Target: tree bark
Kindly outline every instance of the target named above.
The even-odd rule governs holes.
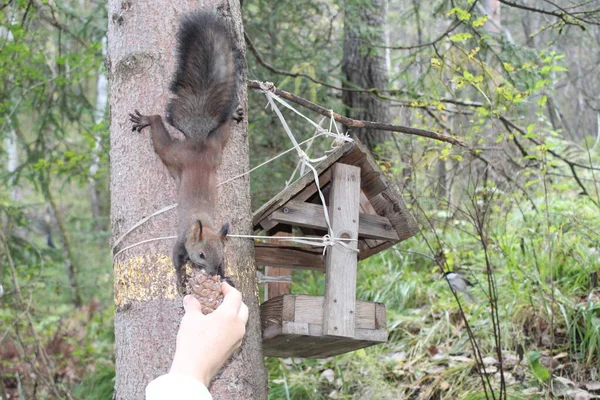
[[[111,222],[114,241],[141,219],[176,201],[175,185],[152,147],[148,129],[138,133],[132,132],[127,114],[138,108],[144,114],[164,114],[169,95],[168,89],[175,65],[176,33],[180,17],[198,6],[196,1],[184,0],[167,4],[158,0],[139,2],[125,2],[110,0],[108,38],[111,121]],[[182,313],[182,298],[177,294],[175,272],[171,259],[173,240],[160,240],[136,246],[120,254],[114,263],[116,370],[115,399],[143,399],[145,387],[149,381],[168,371],[174,350],[176,334]],[[213,382],[211,389],[215,399],[266,399],[266,373],[263,362],[253,248],[250,240],[230,239],[226,248],[227,274],[233,277],[250,310],[250,317],[244,343]],[[249,179],[243,178],[219,188],[218,221],[230,221],[230,233],[251,233]],[[220,181],[248,170],[247,124],[245,120],[236,126],[225,150],[218,177]],[[147,239],[175,235],[177,222],[176,210],[171,210],[152,218],[139,228],[128,234],[114,251]],[[224,17],[235,32],[236,46],[245,54],[239,3],[204,1],[203,7]],[[245,109],[246,99],[246,85],[240,84],[239,98]],[[239,76],[241,84],[246,76]]]
[[[344,39],[342,66],[342,71],[345,77],[344,88],[369,88],[388,89],[388,64],[385,50],[371,46],[387,42],[385,27],[388,5],[387,0],[375,0],[371,2],[361,2],[354,0],[346,0],[345,6]],[[375,96],[359,92],[343,91],[342,100],[347,109],[347,116],[355,119],[390,123],[390,107],[389,103]],[[385,131],[360,128],[351,131],[372,150],[377,144],[382,143],[391,139],[391,134]]]

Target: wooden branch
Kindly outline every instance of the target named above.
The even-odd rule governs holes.
[[[256,81],[247,81],[247,87],[253,89],[262,90],[262,86],[270,87],[270,91],[279,96],[327,117],[333,116],[334,120],[347,127],[364,128],[404,133],[424,137],[449,143],[463,147],[466,147],[466,143],[460,139],[450,136],[427,130],[379,122],[352,119],[341,115],[305,99],[280,89],[275,88],[272,84],[264,83]]]

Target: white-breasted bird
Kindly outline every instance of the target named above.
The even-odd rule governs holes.
[[[449,283],[453,290],[463,293],[469,298],[472,302],[477,303],[477,299],[473,294],[469,292],[468,288],[474,286],[474,285],[463,276],[459,272],[449,271],[443,274],[443,276]]]

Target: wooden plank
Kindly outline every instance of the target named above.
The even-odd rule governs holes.
[[[264,296],[266,300],[286,294],[289,294],[291,291],[291,282],[270,282],[266,281],[264,289]],[[290,269],[286,268],[277,267],[269,266],[265,266],[265,277],[285,277],[291,275]]]
[[[283,332],[283,328],[280,334],[267,338],[263,336],[263,352],[265,356],[272,357],[283,357],[324,358],[353,351],[370,346],[385,342],[387,338],[386,332],[378,332],[368,331],[363,334],[362,330],[358,330],[358,334],[366,340],[356,340],[345,338],[323,337],[304,335],[294,335]],[[301,331],[302,327],[288,326],[286,330]]]
[[[360,241],[359,244],[360,251],[359,256],[359,260],[363,260],[388,248],[393,246],[397,242],[385,241],[380,241],[378,246],[372,248],[367,245],[364,241]]]
[[[295,246],[279,246],[271,244],[259,243],[255,243],[255,260],[258,265],[267,265],[282,268],[300,268],[314,270],[324,271],[325,267],[324,258],[322,254],[322,248],[314,248]]]
[[[270,220],[295,226],[305,227],[327,231],[327,227],[322,206],[317,204],[305,203],[292,200],[282,207],[273,212],[268,219]],[[387,218],[376,215],[371,215],[360,212],[358,231],[359,238],[366,238],[386,240],[399,241],[398,235]]]
[[[261,327],[263,331],[268,327],[275,325],[282,325],[283,306],[284,296],[280,296],[269,300],[264,302],[260,305]]]
[[[283,298],[282,321],[294,321],[296,317],[296,300],[298,296],[290,295],[284,295]]]
[[[419,231],[415,221],[406,208],[400,194],[393,190],[386,190],[375,197],[370,198],[370,202],[373,207],[380,216],[387,217],[398,234],[400,242],[413,236]]]
[[[314,179],[312,170],[308,169],[307,170],[304,175],[285,189],[272,199],[261,207],[254,213],[253,220],[253,225],[255,230],[257,229],[263,219],[269,216],[275,209],[279,208],[309,185],[313,183]],[[315,167],[319,175],[333,164],[354,146],[354,143],[345,143],[329,155],[327,159],[320,163]]]
[[[294,195],[293,200],[304,202],[310,198],[317,193],[317,186],[315,181],[301,191],[295,196]],[[320,175],[319,176],[319,186],[323,191],[324,186],[330,182],[331,178],[331,166]]]
[[[387,332],[378,330],[359,328],[356,329],[356,336],[353,338],[349,338],[333,336],[323,336],[323,327],[322,325],[284,321],[282,325],[281,332],[284,335],[308,335],[313,336],[312,344],[313,348],[318,348],[319,342],[336,343],[335,346],[340,346],[336,349],[339,350],[336,354],[341,354],[353,350],[353,342],[360,341],[374,341],[382,343],[387,341]],[[351,348],[351,350],[347,350],[347,346]],[[334,339],[334,341],[327,340],[329,339]],[[343,345],[339,345],[342,343],[346,343]]]
[[[325,335],[348,337],[354,337],[355,331],[356,289],[356,271],[358,259],[358,253],[351,249],[357,249],[357,241],[347,241],[344,246],[338,243],[328,248],[326,255],[326,274],[323,331]],[[359,222],[360,176],[360,168],[349,165],[337,163],[333,166],[330,199],[330,204],[328,208],[332,229],[332,235],[336,238],[345,238],[358,240]]]
[[[323,325],[323,316],[324,298],[321,296],[295,295],[295,315],[294,319],[284,319],[284,321],[291,321],[299,323],[306,323],[319,325]],[[367,329],[376,329],[377,320],[376,319],[376,303],[360,301],[356,301],[356,328]],[[384,309],[384,317],[385,315],[385,307]]]
[[[370,203],[368,199],[361,189],[360,196],[360,203],[361,209],[363,213],[373,215],[377,215],[375,210]],[[383,242],[381,240],[369,239],[365,239],[365,243],[367,244],[369,248],[375,248]],[[359,236],[360,234],[360,226],[359,228]]]
[[[264,295],[266,300],[286,294],[291,293],[291,282],[266,282],[264,288]],[[275,266],[271,264],[265,264],[265,276],[270,277],[274,277],[291,276],[291,270]],[[269,232],[267,233],[274,237],[281,236],[291,236],[291,226],[288,232],[279,231],[277,232]],[[276,245],[280,245],[287,242],[272,240],[270,244]]]
[[[278,223],[277,221],[271,220],[268,218],[266,218],[261,221],[260,226],[261,226],[263,230],[268,231],[274,230]]]
[[[382,330],[386,330],[387,332],[387,324],[386,311],[385,304],[381,303],[373,303],[375,307],[375,325],[374,329]]]

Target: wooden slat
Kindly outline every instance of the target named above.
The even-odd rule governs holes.
[[[354,339],[327,337],[322,337],[306,335],[293,335],[286,332],[293,330],[297,332],[299,329],[294,326],[288,325],[284,327],[275,327],[275,330],[279,330],[280,334],[274,334],[267,338],[263,335],[263,352],[265,356],[286,358],[291,357],[316,358],[324,358],[346,353],[377,344],[386,342],[387,336],[386,332],[357,329],[357,334],[362,340]]]
[[[264,293],[265,299],[269,299],[283,295],[291,292],[291,282],[269,282],[265,282]],[[277,267],[269,266],[265,266],[265,276],[270,277],[285,277],[291,275],[290,269],[286,268]]]
[[[277,325],[281,326],[283,318],[283,303],[285,296],[278,296],[280,297],[273,298],[261,303],[260,309],[261,321],[261,328],[263,332],[269,327]],[[290,296],[294,295],[287,295]]]
[[[295,301],[295,317],[292,321],[299,323],[305,323],[323,325],[323,313],[316,310],[323,310],[324,298],[320,296],[297,295]],[[356,301],[356,328],[367,329],[380,329],[376,327],[376,303],[370,302]],[[385,316],[385,307],[384,314]]]
[[[299,335],[308,335],[313,336],[313,343],[318,343],[318,341],[326,341],[331,338],[338,339],[338,337],[333,337],[323,336],[323,325],[314,324],[291,322],[284,322],[281,329],[282,334]],[[387,332],[383,331],[361,328],[357,328],[355,338],[346,340],[347,346],[350,347],[350,351],[354,350],[353,341],[362,341],[367,340],[372,341],[383,342],[387,341]],[[344,350],[339,353],[340,354],[348,351],[347,350],[338,348],[337,350]],[[343,343],[341,340],[337,343]]]
[[[322,205],[303,203],[292,200],[282,207],[272,213],[269,219],[281,223],[327,231],[327,227]],[[360,238],[366,238],[386,240],[399,241],[398,235],[387,218],[363,213],[359,213],[359,220],[358,233]]]
[[[348,241],[345,246],[337,244],[328,248],[326,255],[326,274],[323,334],[346,337],[353,337],[355,332],[356,290],[356,271],[358,259],[357,252],[351,250],[357,248],[357,241]],[[359,223],[360,175],[360,168],[349,165],[337,163],[333,166],[330,199],[328,210],[332,228],[332,235],[336,238],[358,239]]]
[[[359,260],[363,260],[388,248],[393,246],[396,242],[386,241],[378,241],[379,244],[375,247],[370,247],[363,241],[359,241],[359,246],[360,250],[359,255]]]
[[[264,286],[264,295],[266,300],[286,294],[291,293],[291,282],[266,282]],[[265,276],[270,277],[274,277],[291,276],[291,270],[278,267],[271,264],[265,264]],[[267,232],[272,236],[291,236],[291,226],[288,232]],[[285,242],[274,240],[270,244],[277,245],[281,245]]]
[[[254,213],[253,220],[253,224],[255,231],[262,220],[272,213],[275,209],[279,208],[309,185],[313,184],[314,177],[313,172],[309,169],[303,176],[281,192],[267,203],[261,207]],[[319,175],[336,162],[341,157],[353,147],[354,143],[346,143],[338,148],[333,152],[322,162],[315,167]]]
[[[304,202],[317,193],[317,188],[316,182],[313,182],[293,197],[293,200]],[[330,182],[331,178],[331,167],[322,173],[319,177],[319,186],[322,191],[324,187]]]
[[[398,234],[400,242],[413,236],[419,231],[415,221],[406,208],[400,194],[393,190],[387,190],[370,199],[371,204],[379,215],[382,216],[387,217]]]
[[[266,265],[283,268],[300,268],[324,271],[325,267],[324,259],[321,248],[310,248],[297,246],[279,246],[271,244],[255,243],[255,260],[258,265]]]
[[[386,309],[384,304],[382,303],[374,303],[375,307],[375,329],[380,330],[387,330],[387,326]]]
[[[360,198],[360,204],[362,212],[366,214],[373,215],[377,215],[375,210],[370,203],[368,199],[361,189]],[[368,239],[364,239],[365,243],[367,244],[370,249],[376,247],[382,243],[382,240]],[[359,235],[360,233],[360,226],[359,228]]]

